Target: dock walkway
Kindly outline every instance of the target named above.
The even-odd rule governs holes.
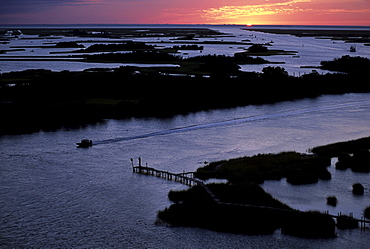
[[[151,167],[141,166],[134,166],[133,168],[133,172],[148,175],[150,175],[181,183],[190,186],[201,185],[205,184],[201,180],[194,178],[194,172],[173,173],[166,171],[159,170]]]

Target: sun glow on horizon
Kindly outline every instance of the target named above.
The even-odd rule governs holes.
[[[217,0],[212,1],[198,0],[189,0],[185,2],[166,0],[125,1],[109,0],[40,0],[36,1],[24,0],[6,0],[0,9],[0,24],[36,24],[43,23],[47,24],[104,23],[141,24],[201,24],[278,25],[353,25],[370,26],[370,0],[252,0],[231,0],[227,1]]]
[[[243,21],[253,19],[253,23],[266,24],[277,23],[282,25],[285,24],[291,24],[293,23],[299,25],[307,24],[307,22],[319,24],[340,23],[351,15],[353,21],[360,22],[359,16],[356,17],[357,14],[363,15],[362,20],[366,15],[370,17],[370,1],[354,0],[351,7],[345,8],[339,8],[339,6],[335,5],[328,6],[325,0],[279,0],[275,1],[269,1],[257,4],[241,5],[226,5],[215,8],[203,9],[203,18],[214,22],[225,23],[243,23]],[[361,1],[365,8],[354,9],[353,6],[355,4],[359,6]],[[339,0],[340,3],[349,5],[349,0]]]

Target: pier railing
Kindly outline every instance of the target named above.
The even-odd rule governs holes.
[[[168,171],[164,171],[156,169],[151,167],[141,166],[134,166],[133,168],[133,172],[148,175],[150,175],[181,183],[189,186],[200,185],[205,184],[201,180],[194,178],[193,172],[176,173],[172,173]]]

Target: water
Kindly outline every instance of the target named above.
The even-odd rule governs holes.
[[[193,171],[207,162],[260,153],[273,153],[290,150],[304,152],[315,146],[369,136],[370,120],[370,94],[348,94],[265,105],[201,112],[164,119],[149,118],[143,119],[110,120],[78,130],[63,129],[59,131],[0,137],[0,248],[28,248],[32,247],[91,248],[103,247],[126,248],[349,248],[367,248],[370,241],[369,233],[356,230],[338,232],[338,238],[331,240],[310,240],[281,235],[278,230],[274,235],[262,236],[250,236],[221,233],[195,228],[173,228],[155,225],[157,211],[169,206],[167,195],[170,190],[187,189],[183,185],[158,178],[132,174],[130,158],[140,157],[151,166],[172,172]],[[332,181],[321,181],[317,184],[297,187],[289,185],[284,180],[265,182],[262,186],[274,196],[295,208],[303,210],[315,209],[323,211],[353,213],[357,217],[361,216],[362,209],[369,205],[369,174],[356,174],[349,171],[336,171],[331,167]],[[284,66],[290,74],[310,73],[311,69],[300,69],[301,65],[319,65],[320,60],[328,60],[348,54],[349,44],[337,41],[269,34],[241,30],[239,26],[208,26],[236,36],[214,39],[221,40],[240,41],[246,39],[259,43],[274,41],[273,49],[297,50],[301,58],[286,56],[272,56],[265,59],[285,62]],[[96,67],[117,67],[124,64],[64,62],[14,62],[0,61],[1,72],[38,68],[76,71]],[[244,49],[238,45],[206,45],[202,54],[224,54],[231,55]],[[57,42],[82,38],[63,38],[55,40],[11,40],[10,44],[0,44],[0,50],[19,45],[36,45],[45,42]],[[21,52],[12,52],[4,56],[48,55],[51,49],[34,49]],[[355,181],[365,184],[366,192],[363,197],[353,197],[350,193],[351,186]],[[88,149],[76,149],[75,143],[84,138],[92,139],[95,145]],[[336,208],[325,205],[326,195],[335,195],[340,200]],[[358,44],[358,56],[370,57],[369,49]],[[269,65],[242,66],[245,71],[258,71]],[[181,51],[189,56],[200,55],[199,51]],[[157,40],[141,39],[151,43]]]
[[[298,57],[290,55],[262,56],[272,62],[283,62],[283,64],[241,65],[241,71],[256,71],[261,72],[264,67],[271,66],[283,66],[289,74],[296,76],[312,72],[312,68],[301,68],[301,66],[320,66],[320,61],[332,60],[340,57],[344,55],[359,56],[370,58],[370,49],[361,43],[356,44],[357,48],[357,53],[350,53],[349,49],[352,44],[341,41],[333,41],[329,39],[317,39],[314,37],[297,37],[289,35],[270,34],[253,31],[253,29],[245,30],[246,26],[236,25],[123,25],[75,25],[63,26],[59,25],[31,26],[21,26],[17,27],[16,26],[0,26],[0,28],[20,29],[25,28],[68,28],[72,29],[93,27],[101,29],[108,28],[118,28],[122,27],[135,28],[142,30],[149,28],[174,28],[192,28],[197,27],[214,29],[232,35],[232,37],[199,38],[197,42],[208,41],[221,41],[242,42],[249,39],[251,43],[265,44],[273,41],[271,49],[277,49],[291,51],[297,51]],[[56,71],[68,70],[73,71],[79,71],[90,68],[114,68],[132,64],[114,63],[90,63],[66,61],[50,61],[46,62],[32,61],[0,61],[0,72],[18,71],[28,69],[36,69],[41,68]],[[184,57],[204,55],[209,54],[223,54],[231,56],[235,53],[244,51],[251,45],[209,44],[202,44],[204,48],[203,52],[198,51],[180,50],[180,54]],[[92,38],[68,37],[52,37],[60,39],[12,39],[9,44],[0,44],[0,50],[5,50],[10,49],[15,46],[32,46],[43,45],[43,43],[49,43],[65,41],[80,41],[95,40]],[[35,48],[26,48],[25,51],[10,52],[0,57],[13,56],[48,56],[49,52],[62,51],[70,51],[74,49]],[[173,46],[169,37],[158,38],[157,36],[152,38],[135,38],[134,41],[142,41],[151,44],[159,45],[167,47]],[[298,26],[300,29],[320,29],[327,28],[341,30],[341,29],[360,30],[370,30],[370,27],[302,26]],[[288,29],[297,28],[297,26],[278,26],[279,28]],[[20,38],[37,38],[37,36],[31,36],[21,35]],[[277,26],[258,26],[258,28],[272,28]],[[105,39],[107,43],[111,43],[115,41],[114,39]],[[327,73],[328,71],[316,69],[320,73]],[[102,41],[105,38],[96,38],[96,40]],[[138,66],[144,66],[144,64],[135,64]],[[89,46],[89,43],[84,43],[85,46]],[[59,54],[65,56],[71,54]]]
[[[24,135],[2,136],[0,142],[0,242],[1,248],[54,248],[99,248],[103,247],[126,248],[337,248],[367,248],[370,240],[369,231],[362,233],[358,230],[338,231],[338,238],[326,240],[310,240],[281,235],[279,231],[272,235],[260,236],[250,236],[215,232],[196,228],[172,228],[155,224],[157,211],[169,206],[167,195],[170,190],[187,189],[183,185],[157,178],[132,173],[130,158],[142,157],[144,162],[154,167],[173,172],[192,171],[210,161],[257,154],[293,150],[303,152],[314,146],[368,136],[370,128],[370,94],[348,94],[283,102],[278,104],[253,106],[201,112],[164,119],[147,118],[143,119],[111,120],[77,130],[66,129],[53,132],[42,132]],[[369,174],[355,174],[350,171],[338,172],[332,169],[333,177],[332,181],[299,187],[287,185],[284,180],[267,182],[262,185],[266,190],[290,205],[303,210],[328,208],[323,197],[334,194],[339,200],[338,206],[331,211],[347,213],[350,209],[355,215],[369,204]],[[364,182],[367,189],[364,197],[354,198],[348,192],[354,180]],[[74,144],[83,138],[93,139],[97,144],[88,149],[77,149]]]

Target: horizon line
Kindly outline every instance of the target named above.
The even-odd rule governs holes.
[[[184,24],[172,23],[32,23],[34,24],[26,23],[15,23],[11,24],[0,24],[0,28],[2,26],[15,26],[19,25],[24,26],[29,26],[33,25],[42,26],[50,26],[54,25],[59,26],[67,26],[90,25],[98,25],[102,26],[107,25],[125,25],[129,26],[138,25],[166,25],[189,26],[204,25],[215,26],[251,26],[249,27],[258,26],[301,26],[336,27],[370,27],[370,25],[349,25],[327,24],[253,24],[247,23],[243,24],[237,23],[233,24],[229,23],[222,24],[212,23],[198,23],[188,24],[182,23]]]

